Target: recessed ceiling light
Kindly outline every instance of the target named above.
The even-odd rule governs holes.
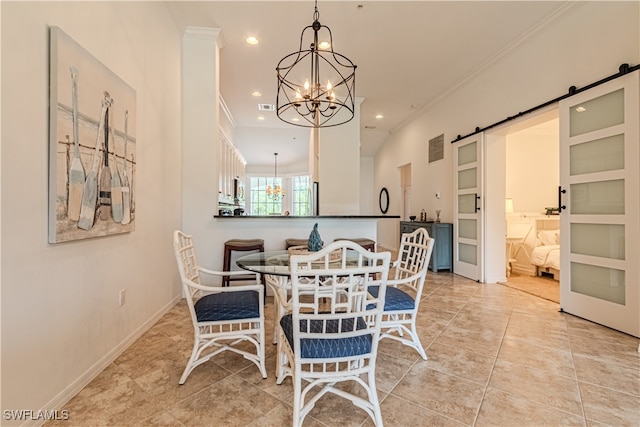
[[[382,114],[378,114],[374,117],[377,119],[382,119],[384,116]]]
[[[250,94],[255,97],[259,97],[263,95],[258,91],[255,91]]]
[[[578,112],[582,112],[586,111],[586,108],[582,106],[580,106],[576,108],[577,113]]]
[[[299,118],[295,117],[294,116],[291,120],[294,122],[298,122],[299,120]]]
[[[258,118],[257,119],[261,121],[265,120],[266,119],[262,116],[258,116]]]
[[[330,43],[326,41],[323,41],[319,43],[319,49],[324,50],[328,50],[330,47]]]
[[[259,41],[257,37],[253,36],[248,36],[245,40],[248,44],[252,45],[256,45],[259,44]]]

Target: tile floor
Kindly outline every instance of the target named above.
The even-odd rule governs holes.
[[[419,319],[419,331],[430,360],[424,362],[416,353],[394,341],[384,340],[379,348],[377,383],[385,426],[640,426],[640,356],[637,339],[560,312],[558,304],[499,285],[477,283],[452,274],[429,272]],[[109,425],[114,426],[291,426],[291,379],[277,386],[274,379],[275,347],[270,342],[273,320],[272,302],[267,305],[267,359],[268,379],[262,379],[255,365],[234,354],[224,354],[197,368],[182,387],[178,383],[192,346],[192,328],[185,305],[182,301],[66,405],[71,420],[58,422],[65,426]],[[305,421],[304,426],[373,426],[365,413],[344,399],[329,395],[321,399]]]

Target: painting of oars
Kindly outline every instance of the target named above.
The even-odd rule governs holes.
[[[127,175],[127,153],[128,131],[128,110],[125,111],[124,126],[124,166],[122,176],[122,180],[121,184],[122,186],[123,212],[121,223],[125,225],[129,223],[131,219],[130,192],[129,183]]]
[[[105,91],[105,97],[102,101],[102,107],[97,135],[91,170],[87,174],[83,191],[82,202],[78,227],[85,230],[89,230],[93,227],[95,216],[97,196],[97,189],[98,185],[97,178],[98,170],[100,162],[100,138],[104,132],[105,120],[106,112],[110,102],[107,97],[108,95]]]
[[[85,182],[85,171],[80,158],[79,146],[78,113],[77,84],[78,71],[74,66],[70,67],[72,82],[72,120],[73,124],[74,154],[73,159],[70,165],[69,174],[68,216],[71,221],[79,221],[82,200],[83,190]]]
[[[100,218],[103,220],[107,220],[111,215],[111,174],[109,166],[109,137],[111,128],[109,122],[112,99],[109,100],[109,105],[105,114],[104,137],[104,155],[103,159],[104,163],[101,171],[99,185]]]
[[[113,155],[113,160],[115,167],[111,177],[111,207],[113,220],[117,223],[121,223],[123,216],[123,198],[121,184],[121,179],[116,152],[115,143],[112,145]],[[112,141],[114,141],[115,137],[112,137]],[[111,132],[112,136],[115,133]]]

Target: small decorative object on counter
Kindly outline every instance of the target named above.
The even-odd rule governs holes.
[[[427,215],[424,209],[422,209],[420,213],[420,221],[422,222],[426,222],[427,220]]]
[[[436,211],[436,218],[435,222],[438,223],[440,223],[440,216],[441,210],[439,209],[437,210]]]
[[[321,237],[318,231],[318,225],[319,224],[315,223],[312,231],[310,234],[308,241],[308,247],[309,251],[314,252],[316,252],[323,248],[323,243],[321,239]]]
[[[413,222],[415,221],[416,217],[415,215],[410,215],[412,216],[409,216],[410,221]]]

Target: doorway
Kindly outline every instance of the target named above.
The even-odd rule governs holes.
[[[559,180],[559,112],[557,104],[528,117],[519,119],[485,133],[485,202],[483,206],[485,210],[484,226],[486,231],[483,246],[485,256],[485,283],[506,283],[508,270],[535,279],[537,267],[531,264],[532,251],[536,244],[538,228],[544,227],[548,229],[559,228],[558,216],[546,216],[547,208],[557,208],[557,192]],[[549,273],[545,270],[537,272],[546,279]],[[507,204],[512,204],[513,212],[507,212]],[[537,220],[548,219],[543,225]]]
[[[524,129],[508,132],[506,136],[505,155],[505,188],[506,254],[507,272],[506,285],[537,296],[559,303],[560,287],[560,225],[557,207],[557,195],[560,174],[559,159],[559,120],[556,111],[549,114],[550,119],[539,123],[537,119],[531,123],[523,122]]]

